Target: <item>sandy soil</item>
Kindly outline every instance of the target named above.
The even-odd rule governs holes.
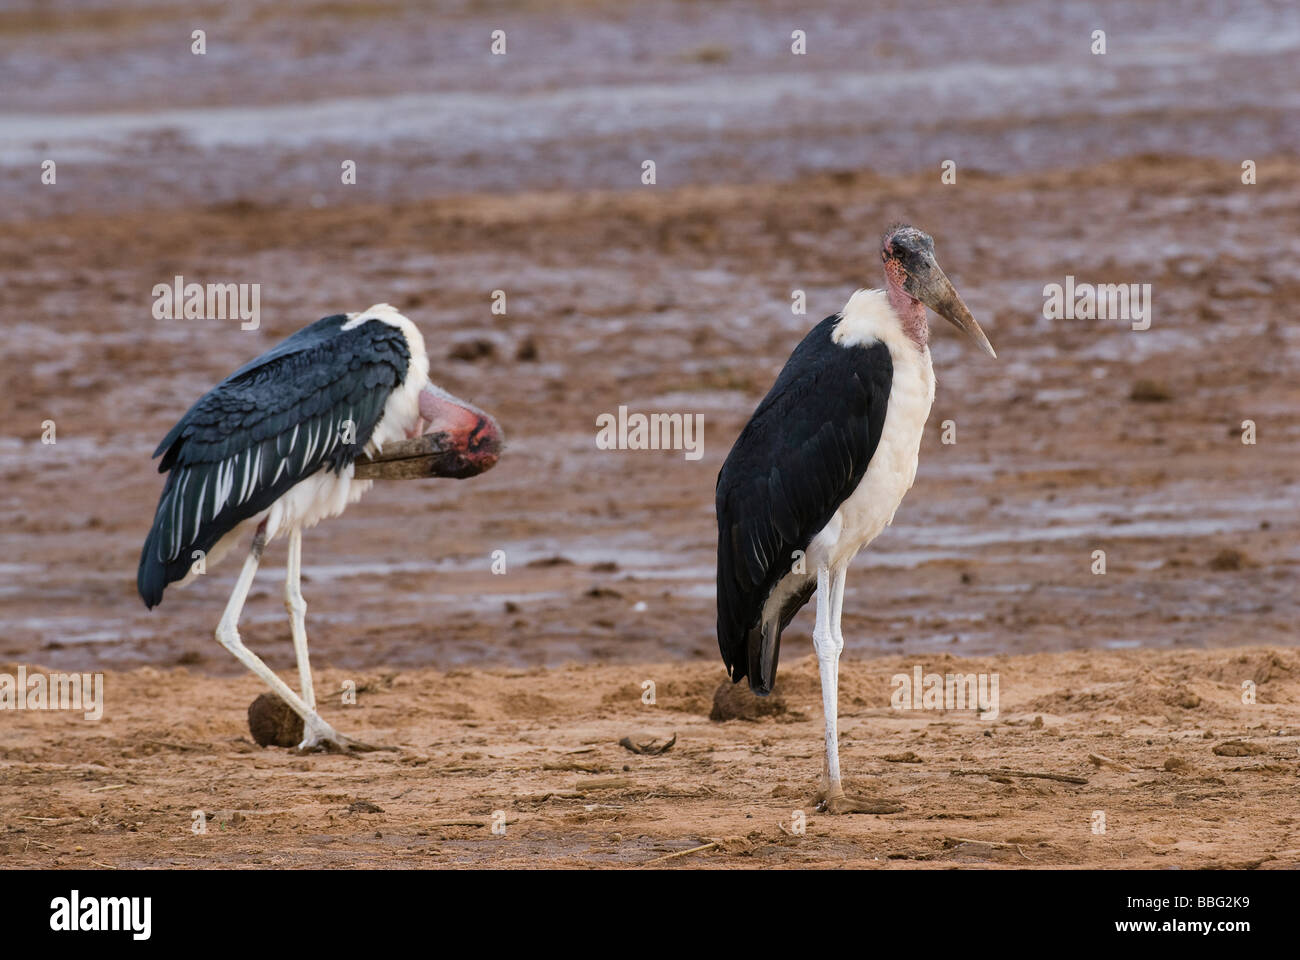
[[[98,725],[56,714],[0,713],[0,854],[20,865],[637,864],[717,838],[722,845],[666,864],[1295,865],[1300,534],[1300,329],[1292,321],[1300,294],[1300,126],[1292,109],[1296,15],[1284,5],[1243,2],[1228,21],[1209,3],[1101,4],[1115,47],[1105,60],[1078,53],[1095,17],[1075,4],[933,3],[929,17],[830,1],[810,20],[818,56],[797,62],[786,53],[794,4],[470,4],[431,21],[418,4],[376,4],[365,17],[301,0],[297,20],[211,8],[207,60],[175,50],[193,26],[188,8],[167,2],[0,13],[10,112],[0,118],[0,384],[0,664],[108,672],[109,702]],[[229,561],[148,613],[135,594],[134,569],[161,484],[148,458],[158,440],[200,392],[307,321],[383,301],[395,303],[425,331],[436,381],[497,415],[509,445],[497,468],[472,481],[392,483],[305,537],[304,587],[318,690],[363,684],[359,706],[324,708],[343,729],[402,746],[397,755],[300,758],[249,744],[244,711],[259,687],[211,638],[237,567]],[[897,814],[811,821],[805,837],[780,832],[816,785],[821,720],[803,613],[781,658],[787,712],[755,722],[707,719],[721,670],[713,630],[714,478],[731,442],[801,335],[859,287],[880,284],[876,237],[890,220],[910,220],[934,233],[941,261],[1000,353],[995,364],[938,326],[932,344],[939,387],[916,483],[890,529],[855,563],[845,601],[844,764],[859,788],[903,805]],[[890,710],[887,677],[916,665],[1001,674],[1000,718]],[[192,281],[262,283],[262,326],[151,319],[151,288],[179,274]],[[1043,286],[1066,279],[1153,284],[1153,325],[1043,319]],[[619,409],[704,414],[704,456],[596,449],[596,417]],[[287,677],[293,669],[277,542],[254,586],[241,628],[246,642]],[[637,729],[680,737],[665,756],[633,756],[616,742]],[[509,70],[488,62],[480,41],[506,16],[513,32]],[[1083,776],[1088,783],[953,775],[952,770],[1005,768]],[[511,821],[505,839],[445,820],[486,820],[498,809]],[[41,157],[59,157],[58,188],[33,186]],[[340,188],[339,157],[359,159],[358,188]],[[660,160],[659,184],[638,186],[643,157]],[[956,156],[958,183],[940,183],[938,162]],[[658,707],[639,704],[643,679],[657,681]],[[208,835],[189,833],[191,810],[208,811]],[[1240,704],[1241,681],[1259,683],[1259,705]],[[1258,163],[1259,184],[1241,185],[1242,158]],[[494,289],[508,292],[508,314],[490,314]],[[807,292],[807,314],[791,314],[792,290]],[[1242,757],[1213,752],[1240,738]]]
[[[756,719],[709,720],[720,669],[702,665],[575,666],[558,670],[326,671],[321,690],[357,683],[357,705],[323,708],[334,724],[401,751],[353,758],[256,747],[248,738],[241,709],[259,691],[256,683],[146,667],[106,677],[110,709],[98,725],[53,714],[23,714],[0,749],[0,854],[14,866],[205,867],[560,866],[1170,867],[1292,868],[1300,866],[1299,727],[1300,657],[1252,647],[1232,652],[1092,652],[983,659],[921,658],[926,672],[999,672],[1002,710],[993,723],[967,711],[893,711],[890,676],[913,669],[911,658],[849,660],[842,669],[842,751],[851,790],[901,806],[897,814],[830,817],[812,809],[820,758],[820,711],[814,659],[792,657],[768,706],[779,712]],[[618,740],[646,736],[677,740],[662,756],[633,755]],[[1001,774],[997,770],[1066,775],[1080,783]],[[1242,705],[1241,681],[1257,683],[1258,703]],[[642,703],[643,681],[655,682],[656,705]],[[192,830],[201,809],[207,832]]]

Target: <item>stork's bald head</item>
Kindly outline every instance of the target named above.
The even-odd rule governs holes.
[[[477,407],[430,383],[425,386],[419,395],[419,415],[411,435],[438,434],[446,440],[447,448],[432,466],[430,475],[457,478],[473,476],[490,469],[497,461],[503,446],[502,431],[495,419]]]
[[[881,254],[889,284],[914,300],[924,304],[965,332],[985,352],[992,357],[996,355],[990,343],[935,259],[933,238],[912,225],[892,224],[882,236]]]

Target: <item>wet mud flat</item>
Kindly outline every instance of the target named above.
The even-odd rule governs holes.
[[[577,4],[557,10],[506,6],[518,57],[496,70],[481,50],[500,10],[446,9],[435,38],[410,4],[377,4],[362,28],[333,5],[294,4],[298,22],[211,10],[212,58],[177,57],[190,12],[167,4],[0,15],[0,40],[14,40],[0,130],[0,383],[0,665],[107,672],[108,705],[98,725],[55,714],[4,714],[0,770],[5,861],[28,865],[373,864],[635,864],[718,840],[675,863],[1295,865],[1294,656],[1300,533],[1300,331],[1291,320],[1300,294],[1300,169],[1294,96],[1295,10],[1280,4],[1241,4],[1228,21],[1209,4],[1101,5],[1113,46],[1105,61],[1079,54],[1095,13],[1070,4],[936,4],[922,31],[890,6],[827,5],[808,27],[818,55],[796,65],[788,53],[791,5]],[[259,690],[211,636],[238,569],[233,557],[149,614],[135,596],[134,569],[162,482],[148,460],[157,441],[202,391],[309,320],[391,301],[424,330],[435,381],[497,415],[509,444],[499,466],[474,480],[387,483],[304,538],[308,631],[322,689],[359,679],[360,706],[326,713],[343,728],[402,745],[392,758],[294,757],[248,744],[243,710]],[[850,778],[904,806],[898,815],[815,824],[799,844],[784,832],[817,778],[820,723],[805,611],[785,638],[786,712],[757,722],[708,720],[721,672],[713,629],[714,479],[729,446],[800,336],[859,287],[881,283],[876,237],[896,219],[920,224],[1000,355],[990,362],[941,326],[932,340],[938,390],[915,485],[890,528],[854,564],[845,603],[844,761]],[[1003,677],[1001,718],[894,714],[887,677],[950,663]],[[261,322],[153,320],[150,290],[175,278],[261,284]],[[1151,284],[1152,322],[1045,319],[1044,288],[1078,282]],[[619,410],[704,417],[703,453],[598,449],[598,420]],[[279,543],[271,545],[240,625],[245,641],[279,671],[293,667]],[[664,757],[633,757],[616,741],[641,726],[681,737]],[[1056,771],[1088,783],[953,774],[993,768]],[[205,809],[223,843],[192,847],[191,810]],[[59,189],[34,189],[31,172],[52,152],[60,158]],[[476,826],[505,809],[509,842],[491,847]],[[661,713],[642,713],[640,682],[657,679]],[[339,189],[339,158],[358,160],[357,188]],[[1103,841],[1088,826],[1098,808],[1114,826]],[[646,157],[659,163],[655,187],[637,182]],[[958,182],[941,183],[938,162],[952,156]],[[1241,704],[1242,681],[1259,685],[1259,705]],[[1243,157],[1258,164],[1258,183],[1241,183]],[[507,314],[492,314],[492,290],[507,292]]]
[[[1283,318],[1300,289],[1289,252],[1300,211],[1292,163],[1272,161],[1275,178],[1255,189],[1250,228],[1224,230],[1206,211],[1230,217],[1243,201],[1232,167],[1203,159],[1144,158],[1027,178],[970,177],[957,207],[931,178],[841,174],[776,185],[695,188],[652,194],[523,194],[313,211],[245,204],[134,215],[79,215],[18,227],[0,239],[6,270],[0,305],[10,322],[3,369],[11,411],[0,489],[7,517],[0,655],[80,668],[149,663],[236,672],[210,638],[236,570],[227,562],[149,614],[134,595],[133,568],[161,485],[148,460],[156,441],[202,389],[314,316],[388,299],[422,325],[439,382],[497,415],[509,445],[498,467],[474,480],[392,482],[305,537],[305,584],[313,655],[322,666],[536,664],[714,657],[712,483],[727,448],[802,331],[875,276],[862,227],[905,217],[933,227],[948,270],[1000,352],[997,362],[977,356],[950,331],[936,328],[933,349],[939,385],[916,484],[889,530],[857,561],[844,610],[849,654],[943,650],[961,654],[1099,647],[1294,644],[1297,548],[1297,330]],[[260,330],[240,331],[237,321],[153,321],[136,303],[158,274],[255,276],[272,265]],[[1080,279],[1153,282],[1152,328],[1134,332],[1126,321],[1044,321],[1042,286],[1067,264]],[[703,453],[598,449],[598,417],[632,410],[704,415]],[[291,662],[281,583],[282,546],[273,544],[246,610],[243,635],[278,668]],[[1140,220],[1142,245],[1114,239],[1110,222]],[[490,315],[490,290],[510,290],[507,316]],[[806,290],[809,314],[791,314],[791,289]],[[39,443],[41,422],[58,424],[56,444]],[[795,621],[789,643],[796,651],[811,617]],[[1081,223],[1071,213],[1082,202],[1099,215]],[[1244,420],[1256,424],[1257,443],[1242,444]],[[491,572],[496,550],[505,551],[506,575]]]

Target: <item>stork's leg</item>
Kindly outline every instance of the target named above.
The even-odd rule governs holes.
[[[835,642],[837,654],[842,653],[844,642],[841,627],[841,622],[847,567],[842,567],[831,573],[830,629]]]
[[[837,794],[842,794],[838,747],[837,712],[838,686],[838,661],[839,653],[831,627],[831,577],[829,569],[823,566],[818,569],[816,596],[816,617],[813,635],[813,642],[818,662],[821,681],[825,726],[825,754],[823,790],[828,799]]]
[[[238,633],[237,624],[262,556],[266,543],[264,526],[259,526],[250,551],[216,631],[216,639],[251,671],[265,682],[304,722],[304,739],[299,749],[309,749],[321,744],[332,745],[340,749],[377,749],[340,735],[327,723],[256,655],[244,645]]]
[[[314,689],[309,660],[305,621],[306,603],[301,592],[300,580],[301,574],[301,529],[295,528],[289,533],[285,591],[285,605],[291,619],[291,628],[303,699],[310,708],[315,709]]]
[[[822,789],[822,808],[828,813],[889,813],[902,811],[902,807],[896,803],[849,796],[843,790],[838,751],[838,664],[844,643],[840,625],[847,567],[841,567],[834,571],[819,568],[817,595],[817,617],[813,637],[821,677],[826,730],[826,753]]]

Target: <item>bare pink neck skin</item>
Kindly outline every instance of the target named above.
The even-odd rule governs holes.
[[[926,308],[922,302],[914,298],[903,289],[903,276],[901,266],[895,261],[886,261],[885,270],[887,281],[887,293],[890,304],[899,318],[904,332],[913,343],[921,350],[928,348],[929,328],[926,316]]]

